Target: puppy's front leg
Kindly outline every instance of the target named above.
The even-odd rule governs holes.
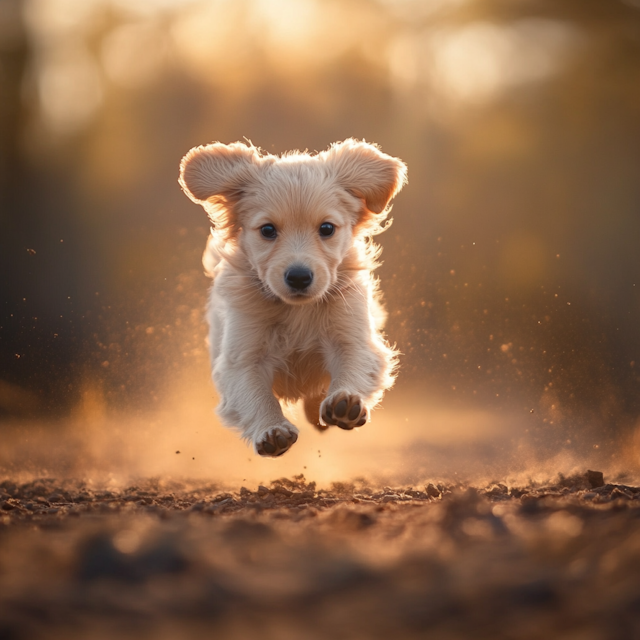
[[[261,456],[275,457],[283,454],[297,441],[299,430],[284,417],[280,404],[273,394],[272,390],[274,369],[262,351],[263,345],[238,344],[231,334],[215,360],[213,375],[214,381],[221,397],[217,412],[225,425],[240,429],[244,438],[252,442],[255,450]],[[233,333],[232,326],[229,333]]]
[[[385,380],[389,378],[393,353],[382,344],[378,344],[363,337],[362,341],[335,343],[328,346],[325,357],[328,370],[331,375],[331,383],[326,397],[320,407],[321,420],[327,425],[334,425],[347,430],[362,426],[367,422],[371,406],[377,403],[386,387]]]

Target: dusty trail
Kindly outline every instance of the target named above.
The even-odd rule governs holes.
[[[7,479],[0,484],[0,638],[10,640],[54,638],[359,638],[513,639],[545,638],[628,639],[640,636],[640,487],[604,482],[600,473],[594,473],[523,487],[494,484],[483,488],[425,483],[411,487],[376,487],[362,481],[319,489],[301,476],[275,481],[267,487],[233,489],[202,483],[142,481],[123,490],[93,489],[83,482],[37,479],[20,485]]]

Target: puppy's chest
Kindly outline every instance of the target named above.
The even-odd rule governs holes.
[[[274,372],[273,389],[278,397],[291,400],[297,400],[302,394],[315,393],[325,384],[326,368],[324,353],[322,346],[322,338],[313,325],[302,327],[297,326],[291,327],[283,326],[275,327],[268,357],[274,365]]]
[[[310,354],[315,354],[321,352],[324,339],[322,332],[311,322],[295,322],[293,323],[279,323],[271,327],[267,334],[266,348],[275,357],[289,362],[293,362],[308,358]]]

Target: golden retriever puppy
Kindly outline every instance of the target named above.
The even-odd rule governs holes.
[[[385,318],[377,281],[372,274],[380,250],[370,238],[383,230],[390,201],[406,182],[406,164],[384,153],[372,144],[349,139],[317,154],[293,152],[276,157],[244,143],[206,145],[191,149],[181,161],[180,184],[188,197],[205,208],[213,225],[203,260],[207,272],[213,279],[207,311],[213,380],[221,398],[217,411],[224,425],[236,428],[261,456],[278,457],[297,441],[299,430],[284,417],[279,400],[291,402],[303,399],[306,418],[322,431],[332,424],[347,430],[363,426],[386,389],[393,385],[398,355],[381,334]]]

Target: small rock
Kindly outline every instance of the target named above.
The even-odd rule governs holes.
[[[602,487],[605,485],[603,474],[602,472],[598,471],[587,470],[585,477],[591,488],[595,488]]]
[[[430,497],[439,498],[441,495],[441,491],[434,485],[430,483],[425,487],[425,491],[428,496]]]

